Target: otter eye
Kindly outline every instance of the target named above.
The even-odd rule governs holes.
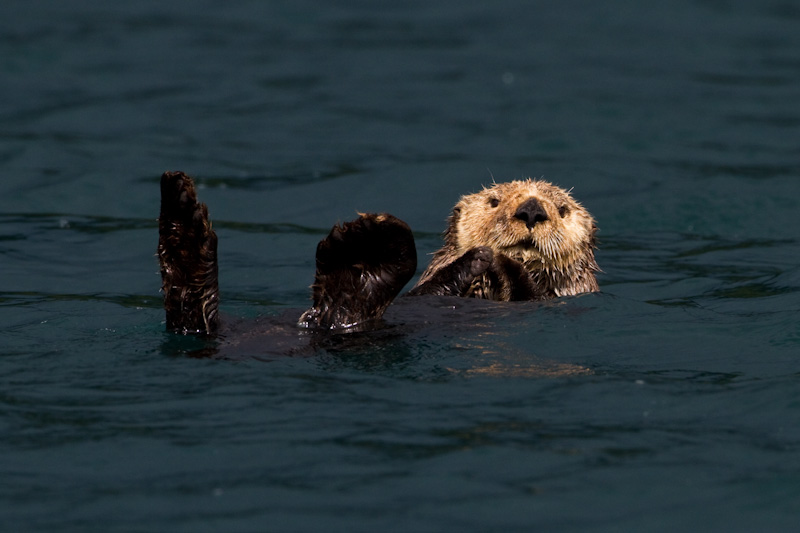
[[[559,208],[558,212],[560,217],[563,218],[569,213],[569,208],[565,205],[563,205]]]
[[[500,203],[499,199],[495,198],[490,198],[489,201],[489,203],[492,208],[496,208],[499,204]]]

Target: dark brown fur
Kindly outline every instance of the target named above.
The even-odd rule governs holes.
[[[198,202],[192,179],[180,172],[165,172],[161,179],[161,210],[159,218],[159,235],[158,254],[161,270],[163,294],[167,329],[184,333],[213,334],[219,327],[218,304],[219,299],[217,255],[217,237],[211,226],[206,205]]]
[[[299,320],[300,326],[331,329],[349,328],[380,318],[390,304],[413,275],[417,264],[414,240],[410,229],[406,223],[389,214],[362,214],[357,220],[340,226],[334,226],[329,235],[319,243],[316,255],[316,271],[312,307],[303,314]]]
[[[416,270],[416,251],[412,233],[406,223],[389,214],[363,214],[355,220],[335,227],[317,247],[315,281],[312,287],[313,306],[300,317],[299,325],[307,328],[333,330],[355,330],[363,328],[381,317],[387,308]],[[186,334],[214,335],[220,328],[218,309],[219,295],[217,257],[217,237],[211,226],[206,205],[198,202],[193,180],[181,172],[165,172],[161,179],[161,206],[158,253],[161,270],[167,329]]]

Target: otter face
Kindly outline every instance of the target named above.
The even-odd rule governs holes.
[[[463,196],[454,209],[455,246],[460,254],[479,246],[487,246],[496,252],[521,262],[531,271],[540,269],[563,271],[593,248],[596,229],[593,218],[568,192],[548,182],[528,179],[498,184],[474,194]]]

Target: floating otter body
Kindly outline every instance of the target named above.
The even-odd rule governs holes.
[[[593,255],[596,228],[592,217],[567,192],[547,182],[528,180],[494,185],[478,193],[463,197],[454,209],[445,232],[445,245],[433,255],[433,259],[409,295],[445,295],[500,300],[539,300],[599,290],[594,273],[599,270]],[[356,220],[337,226],[318,244],[312,306],[300,316],[299,326],[316,330],[357,330],[367,328],[379,318],[415,273],[417,261],[413,234],[406,223],[390,214],[361,214]],[[192,179],[180,172],[165,172],[161,179],[161,206],[158,253],[168,330],[212,336],[219,331],[218,301],[217,238],[211,226],[206,205],[198,202]]]

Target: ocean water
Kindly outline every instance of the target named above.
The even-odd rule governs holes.
[[[11,0],[0,5],[0,474],[0,522],[3,531],[795,531],[800,519],[800,10],[793,1],[679,0],[667,2],[399,1],[391,5],[368,1],[56,2]],[[168,169],[195,176],[220,238],[222,310],[228,317],[262,321],[298,314],[308,304],[316,244],[333,224],[363,211],[391,211],[414,228],[421,265],[438,246],[448,212],[459,197],[494,181],[541,176],[571,190],[598,220],[601,293],[543,303],[497,304],[444,299],[399,300],[386,317],[396,325],[353,342],[335,340],[289,357],[269,337],[228,357],[190,358],[197,341],[165,333],[156,258],[159,175]]]

